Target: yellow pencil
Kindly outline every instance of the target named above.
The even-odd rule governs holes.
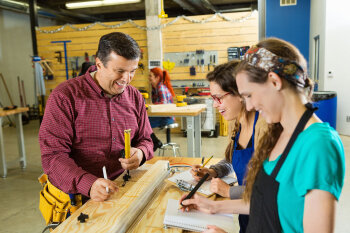
[[[213,158],[213,154],[201,167],[201,169],[205,167],[205,165]]]

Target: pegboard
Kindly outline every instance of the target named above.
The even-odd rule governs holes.
[[[181,67],[198,66],[216,65],[218,64],[218,51],[216,50],[195,50],[197,51],[183,52],[178,52],[164,53],[164,61],[166,61],[175,62],[175,66],[177,67]]]

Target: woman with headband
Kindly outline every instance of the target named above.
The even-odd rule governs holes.
[[[150,70],[149,76],[149,80],[152,87],[152,104],[169,104],[174,102],[173,98],[175,95],[170,80],[169,72],[158,67],[157,67]],[[170,117],[149,117],[151,128],[162,127],[166,125],[174,123],[174,118]],[[154,146],[154,151],[161,147],[162,143],[154,133],[152,133],[151,136]]]
[[[334,232],[336,202],[339,198],[344,183],[345,167],[344,149],[338,133],[326,123],[322,122],[314,113],[315,109],[308,103],[312,90],[312,84],[307,76],[306,61],[297,49],[287,41],[271,38],[260,42],[246,53],[244,60],[237,69],[236,80],[239,92],[245,100],[247,110],[254,109],[260,113],[270,125],[267,133],[263,136],[255,153],[249,164],[248,174],[246,180],[246,187],[242,200],[236,200],[216,202],[197,196],[183,202],[187,210],[194,208],[210,213],[249,213],[250,217],[247,232]],[[219,232],[222,230],[210,225],[210,232]]]

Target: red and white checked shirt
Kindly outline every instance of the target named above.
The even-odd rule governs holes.
[[[153,158],[153,144],[150,136],[152,132],[142,96],[137,89],[129,85],[125,89],[123,93],[110,98],[104,94],[103,90],[95,83],[90,73],[97,69],[93,65],[85,75],[67,81],[56,87],[49,97],[39,132],[39,140],[43,170],[48,176],[51,183],[66,193],[80,193],[87,196],[92,185],[96,179],[103,176],[102,167],[105,165],[109,179],[114,179],[124,171],[119,161],[121,151],[124,147],[124,129],[131,129],[131,146],[142,150],[147,160]]]

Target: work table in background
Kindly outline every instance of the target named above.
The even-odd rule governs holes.
[[[0,150],[2,169],[2,177],[5,178],[7,177],[7,170],[6,159],[3,140],[2,123],[3,117],[7,116],[14,115],[16,123],[17,134],[20,165],[23,170],[26,166],[26,156],[24,144],[24,140],[22,122],[22,112],[26,112],[30,109],[26,107],[21,107],[16,109],[8,110],[4,111],[1,107],[0,110]]]
[[[153,117],[171,117],[175,116],[186,117],[187,125],[187,157],[200,157],[201,155],[201,112],[205,111],[206,105],[204,104],[197,104],[189,105],[181,107],[176,107],[176,104],[161,104],[157,105],[149,105],[147,112],[148,112],[148,116]]]

